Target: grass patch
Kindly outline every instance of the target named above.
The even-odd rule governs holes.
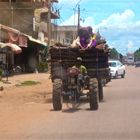
[[[23,82],[19,83],[21,84],[16,84],[16,86],[31,86],[36,85],[41,83],[37,81],[25,81]]]

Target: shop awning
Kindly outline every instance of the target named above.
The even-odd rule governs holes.
[[[31,46],[29,45],[40,47],[38,48],[42,49],[46,48],[47,44],[48,43],[46,43],[34,38],[33,37],[26,34],[22,33],[19,31],[13,28],[3,25],[0,24],[0,29],[5,31],[6,33],[7,31],[7,40],[8,38],[9,42],[3,44],[3,43],[0,44],[1,48],[7,46],[11,47],[11,50],[12,48],[14,52],[18,52],[16,51],[20,49],[17,48],[23,47],[27,48],[27,47]]]
[[[10,27],[0,24],[0,29],[3,30],[15,33],[15,34],[19,34],[20,32],[20,31]]]
[[[14,53],[18,54],[22,52],[22,50],[18,45],[10,43],[4,43],[0,42],[0,48],[4,48],[9,47]]]
[[[37,40],[31,37],[30,39],[29,37],[29,45],[33,45],[39,48],[40,49],[45,49],[47,46],[47,44],[43,42],[42,42],[39,40]]]
[[[30,48],[30,45],[34,45],[35,47],[39,47],[39,49],[43,49],[47,47],[47,43],[46,43],[34,38],[33,37],[26,34],[22,34],[28,38],[28,44]]]

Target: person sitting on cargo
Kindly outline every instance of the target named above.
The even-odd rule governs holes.
[[[81,27],[78,32],[78,35],[77,39],[73,41],[72,46],[72,47],[76,48],[74,47],[79,47],[81,49],[86,49],[90,46],[88,46],[91,40],[91,35],[86,27]]]
[[[78,32],[78,36],[76,40],[74,40],[71,46],[75,48],[76,47],[80,47],[78,48],[83,49],[94,48],[92,47],[99,49],[104,49],[105,46],[103,45],[107,42],[104,42],[101,38],[100,34],[98,32],[97,34],[93,33],[92,28],[93,27],[89,26],[87,27],[81,27]]]

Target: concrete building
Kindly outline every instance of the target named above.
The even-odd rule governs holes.
[[[32,36],[36,38],[41,38],[44,42],[43,37],[45,38],[47,36],[47,32],[48,12],[48,0],[0,0],[0,24],[2,24],[16,29],[19,30],[24,33]],[[51,19],[55,19],[59,18],[59,11],[52,6],[59,0],[51,0]],[[43,36],[42,38],[41,37],[42,36]]]
[[[76,40],[77,34],[77,26],[72,26],[69,25],[65,26],[57,26],[57,41],[63,44],[64,44],[68,45],[72,43],[75,38]]]
[[[11,43],[17,44],[21,38],[21,33],[23,34],[22,39],[22,43],[24,42],[24,44],[27,44],[25,48],[22,44],[21,49],[22,47],[22,52],[19,54],[15,54],[11,53],[8,61],[7,62],[9,66],[9,67],[14,64],[19,65],[23,65],[27,71],[31,71],[31,72],[35,70],[38,62],[38,55],[40,51],[42,45],[46,40],[48,33],[48,24],[47,26],[48,20],[48,14],[49,9],[48,0],[0,0],[0,41],[4,43],[8,43],[10,38]],[[55,20],[55,19],[59,18],[59,11],[52,6],[59,0],[51,0],[50,7],[51,13],[51,17],[50,18]],[[40,39],[42,44],[41,43],[34,39],[34,38],[38,39]],[[30,36],[35,37],[33,38],[29,38],[31,37]]]
[[[35,39],[28,35],[21,32],[20,31],[10,27],[3,25],[0,24],[0,60],[1,64],[7,65],[6,66],[8,70],[12,70],[12,67],[15,66],[21,66],[24,70],[22,71],[27,72],[34,72],[39,62],[39,52],[45,48],[46,48],[46,44],[44,41],[44,43],[40,41]]]

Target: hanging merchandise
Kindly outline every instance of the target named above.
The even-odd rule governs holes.
[[[3,48],[7,47],[11,48],[11,49],[14,53],[18,54],[22,52],[22,50],[18,45],[10,43],[0,43],[0,47]]]
[[[26,36],[22,35],[20,35],[19,38],[19,46],[22,47],[27,47],[28,45],[28,38]]]
[[[7,43],[7,46],[11,48],[11,49],[14,53],[18,54],[22,52],[22,50],[18,45],[10,43]]]
[[[17,43],[19,38],[19,34],[12,32],[8,32],[9,42],[12,43]]]

